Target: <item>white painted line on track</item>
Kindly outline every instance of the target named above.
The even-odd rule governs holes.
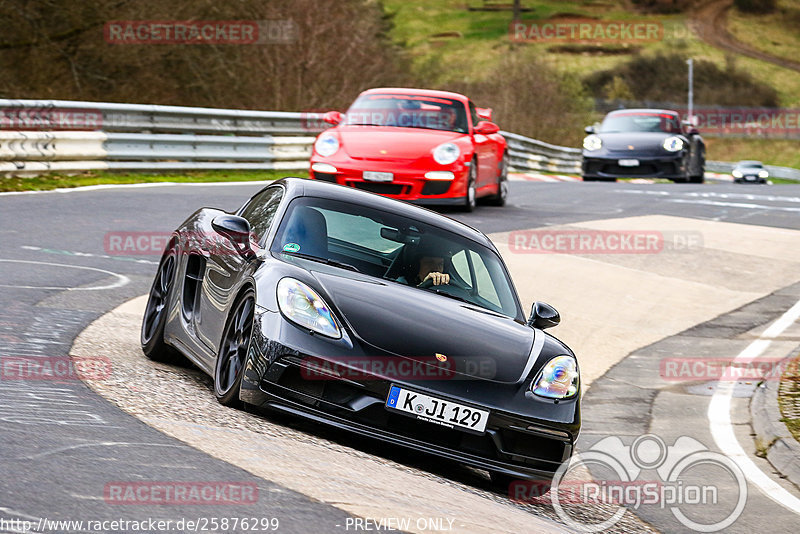
[[[760,204],[737,202],[728,202],[698,199],[669,199],[666,201],[670,202],[686,204],[695,204],[722,207],[728,207],[746,209],[794,212],[800,212],[800,207],[794,207],[772,206]]]
[[[177,186],[200,187],[215,187],[228,186],[251,185],[266,185],[275,181],[273,180],[262,180],[258,181],[205,182],[160,182],[125,184],[103,184],[70,188],[59,188],[51,190],[35,191],[0,192],[0,196],[23,195],[53,193],[62,193],[85,192],[104,190],[140,188],[168,187]]]
[[[21,246],[20,248],[25,250],[38,251],[45,253],[79,257],[91,257],[136,263],[158,265],[160,261],[148,260],[142,259],[130,256],[100,254],[72,251],[46,248],[34,246]]]
[[[112,289],[124,286],[131,281],[127,276],[98,268],[83,266],[24,260],[0,259],[0,262],[15,263],[20,263],[36,265],[43,265],[68,268],[94,271],[103,273],[116,278],[116,282],[103,286],[81,287],[34,286],[0,284],[0,287],[26,289],[64,290],[69,291],[79,291],[102,290]]]
[[[800,515],[800,500],[778,484],[756,466],[741,446],[735,435],[731,419],[731,400],[735,383],[731,381],[720,381],[711,399],[707,413],[711,433],[715,442],[722,452],[736,462],[747,478],[768,497],[796,514]],[[791,325],[800,318],[800,300],[771,325],[766,330],[759,338],[748,345],[733,361],[747,363],[756,358],[768,348],[774,338],[778,336]]]

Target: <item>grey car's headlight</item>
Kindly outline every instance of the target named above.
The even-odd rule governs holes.
[[[319,136],[315,142],[314,145],[315,150],[320,156],[327,157],[331,156],[337,152],[340,146],[340,144],[336,136],[330,133],[326,133]]]
[[[672,136],[665,139],[662,145],[665,150],[669,152],[678,152],[684,148],[684,143],[682,139],[676,136]]]
[[[295,279],[286,277],[280,280],[277,286],[278,305],[282,313],[290,320],[305,328],[329,337],[337,339],[342,337],[341,331],[330,309],[321,297],[307,285]]]
[[[602,146],[602,141],[600,137],[593,134],[586,137],[583,141],[583,146],[585,150],[590,151],[594,151],[599,150]]]
[[[761,178],[765,178],[769,177],[769,173],[767,170],[763,169],[758,172],[758,177]]]
[[[433,152],[433,157],[436,162],[443,165],[448,165],[453,163],[460,157],[460,150],[456,144],[450,142],[446,142],[436,147]]]
[[[743,173],[739,170],[733,170],[732,172],[732,176],[736,178],[741,178],[743,177]]]
[[[580,386],[579,373],[576,360],[572,356],[562,355],[553,358],[544,365],[537,375],[531,385],[531,391],[535,394],[544,397],[554,399],[564,399],[572,397],[576,395]]]

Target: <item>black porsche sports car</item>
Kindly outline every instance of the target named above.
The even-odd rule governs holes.
[[[619,177],[645,177],[664,178],[677,182],[704,183],[705,145],[697,130],[689,124],[682,123],[678,113],[670,110],[652,109],[625,109],[609,112],[598,127],[588,126],[585,130],[588,135],[583,142],[583,152],[582,173],[584,181],[615,181]]]
[[[547,482],[572,453],[580,427],[580,380],[577,360],[570,348],[543,330],[559,323],[559,314],[546,303],[537,302],[526,319],[506,267],[491,241],[481,232],[432,211],[369,193],[327,183],[288,177],[262,189],[233,214],[206,207],[192,214],[174,233],[162,257],[149,297],[140,334],[143,352],[152,359],[166,361],[181,353],[214,378],[215,397],[226,406],[244,403],[280,411],[488,470],[498,484],[522,477]]]

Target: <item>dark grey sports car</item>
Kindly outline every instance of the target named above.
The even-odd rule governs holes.
[[[160,262],[142,323],[141,342],[146,356],[163,362],[181,353],[214,378],[216,398],[225,405],[250,404],[287,413],[488,470],[498,484],[508,483],[510,478],[536,479],[547,483],[561,464],[570,458],[580,427],[580,384],[578,363],[571,349],[543,330],[560,322],[556,310],[538,302],[527,319],[506,268],[492,242],[479,231],[431,211],[394,200],[332,184],[292,178],[281,180],[259,191],[234,214],[208,208],[197,211],[176,230]]]
[[[679,114],[675,111],[655,109],[626,109],[609,112],[598,127],[589,126],[585,130],[588,135],[583,141],[583,154],[582,173],[584,181],[615,181],[619,177],[646,177],[663,178],[678,182],[704,183],[705,145],[702,138],[694,127],[682,123]]]

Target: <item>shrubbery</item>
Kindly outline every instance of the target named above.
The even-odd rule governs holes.
[[[777,0],[734,0],[734,6],[743,12],[759,14],[771,13],[777,8]]]
[[[0,98],[52,98],[280,110],[301,110],[347,106],[358,92],[369,87],[407,83],[407,68],[402,50],[390,42],[391,20],[384,15],[381,4],[372,0],[238,0],[232,3],[215,0],[138,0],[132,3],[115,0],[5,0],[0,3]],[[104,38],[104,24],[110,21],[151,20],[183,20],[206,21],[233,20],[261,21],[290,18],[298,27],[299,41],[289,44],[108,44]]]
[[[627,87],[635,100],[646,101],[682,103],[687,101],[688,69],[685,57],[677,54],[651,56],[639,56],[613,69],[592,74],[585,81],[591,92],[599,97],[609,98],[608,88],[615,85]],[[768,85],[760,82],[748,73],[738,69],[731,60],[724,69],[709,61],[694,61],[694,96],[696,104],[727,106],[756,106],[775,107],[779,105],[778,91]]]

